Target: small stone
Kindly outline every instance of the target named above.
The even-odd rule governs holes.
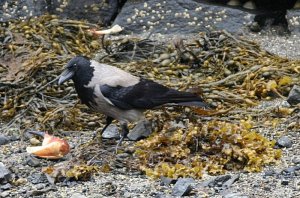
[[[5,184],[1,186],[0,187],[2,190],[7,190],[13,187],[12,186],[10,183],[6,183],[8,184]]]
[[[287,175],[291,175],[295,173],[296,171],[300,170],[300,166],[292,166],[290,167],[289,167],[283,170],[282,173],[282,174]]]
[[[11,173],[5,166],[1,161],[0,163],[0,183],[4,183],[8,182],[11,177]]]
[[[9,191],[5,191],[1,193],[0,196],[0,197],[5,198],[3,197],[8,197],[9,196],[11,192]]]
[[[86,198],[86,196],[79,193],[75,193],[71,195],[71,198]]]
[[[298,157],[294,158],[293,158],[292,162],[295,164],[300,164],[300,158],[296,158]]]
[[[29,139],[31,145],[38,145],[42,143],[37,139],[38,138],[33,137],[31,139],[30,137],[30,141]]]
[[[41,184],[38,184],[35,186],[37,190],[41,190],[41,189],[45,188],[45,184],[39,183]]]
[[[277,174],[275,170],[269,170],[265,171],[265,176],[275,176]]]
[[[277,145],[282,148],[283,147],[288,148],[292,147],[292,143],[291,139],[287,136],[283,136],[281,137],[277,140],[276,145]]]
[[[119,129],[118,128],[115,124],[110,124],[112,125],[109,125],[103,133],[102,136],[103,138],[112,139],[119,139],[120,137]]]
[[[192,189],[192,184],[195,182],[193,178],[182,178],[178,179],[178,180],[174,186],[172,190],[172,194],[173,196],[177,196],[179,197],[188,195],[191,191]]]
[[[0,135],[0,145],[4,145],[10,142],[9,138],[3,135]]]
[[[175,179],[170,178],[162,176],[160,179],[161,179],[161,185],[167,186],[171,184],[175,184],[177,180]]]
[[[231,178],[222,184],[222,187],[226,189],[230,187],[234,182],[238,181],[240,176],[238,175],[234,175],[232,176],[231,177]]]
[[[282,180],[281,183],[283,185],[288,185],[289,183],[289,181],[287,180]]]
[[[40,164],[40,160],[32,156],[28,156],[26,160],[26,164],[33,167],[37,167],[40,166],[41,162]]]
[[[252,22],[250,25],[249,29],[254,32],[260,32],[261,30],[261,29],[260,25],[256,22]]]
[[[296,105],[300,103],[300,86],[296,85],[294,85],[288,96],[287,101],[288,103],[292,105]]]
[[[248,198],[248,196],[246,195],[240,194],[242,193],[229,193],[225,195],[223,195],[223,198]]]
[[[151,122],[147,120],[142,120],[144,121],[139,122],[129,133],[127,137],[128,137],[128,139],[135,141],[148,137],[152,132],[152,124]]]

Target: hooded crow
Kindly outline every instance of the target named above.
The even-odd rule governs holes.
[[[120,121],[122,129],[121,138],[117,145],[117,148],[119,146],[128,133],[127,122],[135,122],[143,118],[143,112],[148,109],[152,109],[161,105],[173,103],[181,105],[196,106],[204,108],[208,108],[208,104],[204,103],[202,98],[192,93],[179,91],[169,88],[150,80],[134,76],[116,67],[100,63],[83,56],[76,56],[68,62],[65,69],[59,78],[58,83],[60,85],[71,78],[74,82],[75,88],[80,100],[94,111],[104,113],[107,117],[105,126],[102,130],[101,133],[109,126],[114,119]]]

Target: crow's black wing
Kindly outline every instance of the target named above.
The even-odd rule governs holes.
[[[204,106],[203,100],[195,94],[186,92],[182,92],[172,89],[168,88],[153,81],[144,79],[141,79],[140,82],[132,86],[126,87],[119,86],[113,87],[108,85],[104,85],[100,86],[100,91],[102,92],[103,96],[110,100],[113,104],[119,108],[128,110],[129,109],[149,109],[168,103],[181,103],[188,106],[188,102],[197,102],[192,105],[200,106]],[[198,105],[196,104],[198,101]]]

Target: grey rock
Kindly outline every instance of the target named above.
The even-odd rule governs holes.
[[[292,143],[291,139],[287,136],[283,136],[279,138],[276,143],[277,146],[282,147],[288,148],[292,147]]]
[[[234,182],[238,181],[240,176],[238,175],[233,175],[231,178],[222,184],[222,187],[226,189],[230,187]]]
[[[45,184],[39,183],[41,184],[38,184],[35,186],[37,190],[41,190],[41,189],[45,188]]]
[[[174,186],[172,190],[172,195],[175,196],[184,196],[188,195],[191,191],[192,190],[192,186],[195,182],[193,178],[182,178],[178,179],[178,180]]]
[[[75,193],[71,195],[71,198],[86,198],[86,196],[79,193]]]
[[[290,167],[289,167],[283,170],[282,173],[284,175],[293,175],[296,171],[300,170],[300,166],[292,166]]]
[[[9,181],[11,177],[11,173],[5,166],[1,161],[0,163],[0,183],[5,183]]]
[[[294,85],[289,94],[287,100],[288,103],[292,105],[296,105],[300,103],[300,86],[296,85]]]
[[[162,185],[166,186],[171,184],[175,184],[177,180],[175,179],[170,178],[162,176],[160,179],[161,179],[161,185]]]
[[[12,186],[10,183],[6,183],[8,184],[5,184],[1,186],[0,185],[0,189],[5,190],[7,190],[13,187]]]
[[[103,133],[102,136],[103,138],[112,139],[119,139],[120,137],[119,129],[118,128],[115,124],[110,124],[112,125],[109,125]]]
[[[39,16],[48,13],[57,15],[63,18],[76,19],[83,19],[87,20],[91,22],[104,24],[108,25],[118,12],[120,5],[118,0],[104,1],[106,0],[85,0],[84,2],[80,0],[64,1],[56,0],[44,1],[24,0],[16,3],[14,0],[7,0],[5,1],[0,1],[0,22],[7,21],[11,19],[25,19],[34,16]],[[64,4],[65,1],[68,4]]]
[[[37,167],[41,165],[41,164],[40,160],[32,156],[28,156],[26,160],[26,164],[33,167]]]
[[[135,141],[148,137],[152,132],[152,124],[151,122],[147,120],[142,120],[144,121],[141,121],[130,131],[128,135],[127,134],[128,139]]]
[[[277,172],[274,170],[267,170],[266,172],[265,170],[264,176],[273,176],[277,175]]]
[[[0,135],[0,146],[3,145],[4,145],[10,142],[10,139],[7,137],[3,135]]]
[[[115,19],[114,24],[118,24],[127,28],[122,32],[125,34],[132,34],[149,33],[151,32],[165,34],[176,34],[183,35],[197,33],[201,31],[218,30],[225,30],[236,33],[241,32],[242,29],[246,27],[245,24],[250,23],[255,15],[241,10],[220,6],[211,5],[190,0],[171,0],[167,1],[155,0],[128,0],[123,7],[121,11]],[[144,6],[146,2],[147,6]]]
[[[32,184],[47,183],[48,183],[48,182],[47,178],[45,174],[33,173],[35,174],[32,174],[27,177],[28,181],[32,183]]]
[[[223,198],[249,198],[249,196],[241,194],[242,193],[227,193],[229,194],[223,195]]]
[[[222,187],[224,183],[232,178],[232,176],[230,175],[223,175],[221,176],[217,176],[210,179],[201,183],[200,185],[204,187]]]
[[[9,196],[11,192],[9,191],[5,191],[1,193],[0,196],[0,197],[5,198],[3,197],[8,197]]]
[[[300,158],[296,157],[292,159],[292,162],[295,164],[300,164]]]

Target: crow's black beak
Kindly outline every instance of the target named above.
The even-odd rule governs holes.
[[[60,85],[64,83],[66,81],[72,78],[75,72],[69,69],[65,69],[60,76],[60,77],[58,81],[58,85]]]

